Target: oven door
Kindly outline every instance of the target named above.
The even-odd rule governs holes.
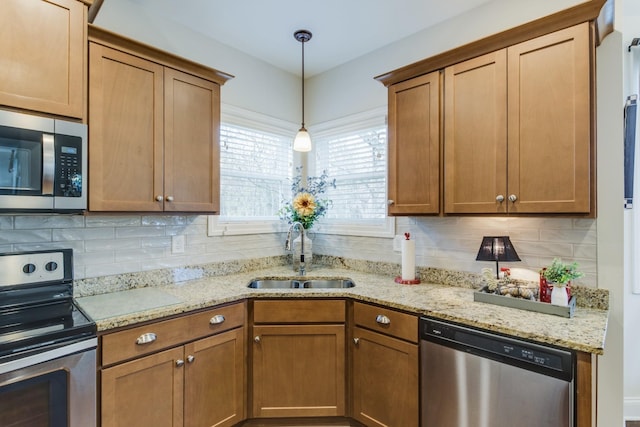
[[[0,206],[4,209],[53,209],[54,174],[54,120],[46,118],[5,111],[0,111]]]
[[[3,424],[18,427],[87,427],[96,425],[96,352],[97,338],[93,338],[7,362],[0,362],[0,412]]]

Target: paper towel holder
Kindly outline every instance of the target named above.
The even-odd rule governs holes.
[[[508,262],[517,261],[521,261],[514,247],[510,240],[509,236],[484,236],[475,261],[495,261],[496,265],[496,278],[499,278],[499,267],[498,265],[499,261],[504,261]]]

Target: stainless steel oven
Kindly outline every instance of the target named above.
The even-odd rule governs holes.
[[[27,211],[52,212],[61,211],[81,211],[87,208],[86,172],[87,168],[87,128],[84,124],[7,111],[0,110],[0,211],[22,212]]]
[[[90,427],[96,425],[96,351],[97,343],[95,323],[74,304],[72,290],[72,251],[68,249],[0,254],[0,425],[18,427]]]

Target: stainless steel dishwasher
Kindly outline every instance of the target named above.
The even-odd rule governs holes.
[[[420,318],[421,382],[421,427],[574,427],[574,356],[573,352],[497,335],[480,330],[441,322],[433,319]]]

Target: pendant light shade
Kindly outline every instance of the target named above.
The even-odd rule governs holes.
[[[309,133],[305,127],[304,110],[305,99],[304,95],[305,91],[304,66],[304,44],[312,38],[312,33],[306,30],[299,30],[294,33],[294,38],[302,44],[302,123],[300,128],[295,137],[293,144],[293,151],[306,152],[312,150],[311,138]]]

